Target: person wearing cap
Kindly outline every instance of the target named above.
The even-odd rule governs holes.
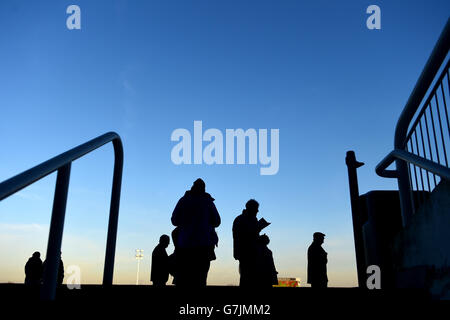
[[[313,235],[313,243],[309,246],[308,251],[307,283],[311,285],[312,288],[326,288],[328,282],[327,273],[327,269],[326,265],[328,260],[327,259],[327,253],[321,246],[324,241],[325,234],[316,231]]]
[[[179,227],[178,232],[176,249],[177,273],[176,285],[186,287],[202,287],[207,285],[207,276],[210,266],[210,261],[217,259],[213,250],[218,244],[218,238],[214,228],[219,226],[221,222],[220,216],[214,203],[214,199],[210,194],[205,192],[205,182],[201,179],[197,179],[192,186],[178,202],[172,214],[171,221],[174,226]]]
[[[168,280],[169,276],[169,259],[166,250],[170,242],[170,239],[168,235],[163,234],[160,238],[159,243],[155,248],[152,253],[151,272],[151,279],[150,279],[155,287],[161,287],[165,286]]]

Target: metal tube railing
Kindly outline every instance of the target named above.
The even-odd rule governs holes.
[[[386,168],[391,165],[393,161],[397,161],[400,160],[406,163],[407,162],[440,176],[445,179],[450,180],[450,168],[444,166],[406,151],[404,150],[394,150],[385,157],[376,167],[376,172],[379,176],[386,177],[390,177],[391,171],[387,170],[386,173]]]
[[[47,300],[53,300],[55,296],[61,245],[70,176],[70,168],[72,162],[90,152],[110,142],[113,142],[115,160],[112,187],[107,239],[103,280],[103,286],[111,286],[113,279],[114,261],[120,200],[123,164],[123,146],[119,135],[114,132],[109,132],[74,148],[0,183],[0,201],[52,173],[58,170],[53,206],[47,249],[46,264],[43,279],[44,282],[41,291],[41,298]]]
[[[41,289],[41,298],[54,300],[55,290],[59,274],[60,255],[64,224],[65,215],[69,184],[70,176],[71,164],[70,162],[58,170],[54,198],[49,234],[46,257],[46,265],[43,276],[43,285]]]
[[[423,180],[422,169],[429,170],[426,168],[438,169],[439,172],[443,168],[431,166],[431,163],[436,163],[425,159],[426,152],[423,145],[424,161],[417,161],[416,157],[411,157],[412,154],[406,151],[409,137],[415,136],[417,152],[420,153],[416,131],[408,133],[408,129],[414,116],[419,108],[425,96],[448,53],[450,44],[450,19],[448,19],[443,31],[440,36],[402,112],[396,126],[394,142],[394,151],[385,158],[377,167],[376,172],[381,176],[393,178],[397,178],[399,189],[403,226],[408,224],[414,211],[410,171],[408,160],[415,160],[414,164],[420,168],[420,175],[422,183],[422,187],[424,187]],[[392,163],[395,159],[396,170],[386,170],[386,163]],[[414,124],[415,127],[419,122],[421,130],[420,113]],[[406,157],[401,151],[409,153]],[[428,182],[429,185],[428,172],[426,171]],[[416,171],[414,166],[414,173],[417,177]],[[448,70],[443,71],[448,74]],[[437,84],[434,89],[438,88]],[[421,137],[423,141],[423,135]]]

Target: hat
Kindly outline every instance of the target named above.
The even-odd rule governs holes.
[[[314,239],[319,238],[324,238],[325,236],[326,235],[320,232],[315,232],[313,235],[313,237]]]

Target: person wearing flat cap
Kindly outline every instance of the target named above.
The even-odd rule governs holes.
[[[312,288],[326,288],[328,282],[327,273],[327,269],[326,265],[328,260],[327,259],[327,253],[321,246],[324,241],[325,234],[316,231],[313,235],[313,243],[309,246],[307,255],[308,255],[307,279],[307,283],[309,283]]]

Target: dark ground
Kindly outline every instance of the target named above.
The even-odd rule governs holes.
[[[244,290],[238,287],[210,286],[201,290],[183,290],[175,287],[157,288],[147,285],[115,285],[110,288],[103,288],[99,285],[82,285],[80,290],[70,290],[65,287],[58,289],[56,300],[52,302],[39,301],[39,290],[31,290],[21,284],[0,284],[0,300],[3,310],[10,308],[20,313],[37,311],[41,312],[48,307],[75,314],[86,316],[101,317],[104,313],[122,315],[125,310],[126,319],[136,316],[145,319],[178,319],[182,320],[195,319],[299,319],[311,311],[315,312],[319,319],[324,317],[319,316],[328,312],[361,315],[377,313],[384,314],[383,310],[388,310],[391,315],[394,310],[412,310],[417,306],[430,302],[428,296],[420,290],[397,290],[393,291],[377,290],[366,290],[355,288],[330,288],[323,290],[314,290],[308,287],[292,288],[279,288]],[[190,315],[182,314],[186,306],[190,310],[205,310],[196,307],[214,307],[210,318],[205,314]],[[243,310],[252,314],[242,314]],[[240,305],[245,305],[246,310],[242,309]]]

